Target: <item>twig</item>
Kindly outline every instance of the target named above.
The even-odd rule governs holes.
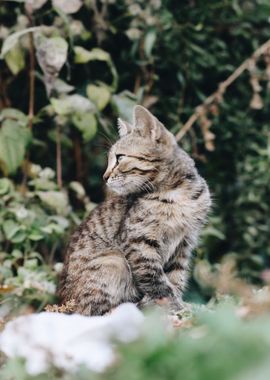
[[[8,81],[4,79],[5,77],[5,75],[2,70],[0,73],[0,109],[7,108],[5,107],[10,107],[11,103],[7,95],[7,90],[6,92]]]
[[[29,52],[30,63],[29,72],[29,95],[28,118],[28,125],[30,130],[32,130],[33,124],[34,111],[35,89],[35,56],[34,45],[33,32],[29,32],[29,43],[30,47]],[[25,193],[27,189],[27,183],[29,164],[29,152],[26,153],[25,162],[23,168],[23,175],[21,188],[22,194],[26,194]],[[27,12],[26,12],[29,22],[30,26],[33,26],[32,17],[31,13]]]
[[[195,112],[194,112],[176,135],[176,140],[180,141],[198,119],[203,111],[211,104],[215,102],[220,103],[223,95],[227,89],[243,72],[249,68],[251,62],[255,59],[255,60],[270,49],[270,38],[262,45],[247,59],[243,63],[224,81],[219,84],[218,88],[215,92],[205,99],[205,101],[195,108]]]
[[[137,94],[138,91],[141,85],[141,77],[139,73],[138,73],[135,78],[134,89],[133,88],[133,93]]]
[[[106,23],[105,18],[107,14],[107,9],[108,5],[107,1],[103,2],[101,11],[99,11],[96,0],[93,0],[91,4],[92,5],[92,9],[94,13],[95,18],[95,22],[96,34],[98,44],[99,46],[104,38],[104,34],[105,32],[108,28]]]
[[[58,242],[55,242],[52,247],[48,258],[48,264],[51,268],[53,264],[54,263],[56,250],[58,246]]]
[[[32,129],[33,124],[34,110],[35,90],[35,58],[34,45],[33,32],[29,32],[29,42],[30,46],[29,55],[30,59],[29,80],[29,105],[28,110],[29,128]],[[32,16],[31,14],[27,12],[28,19],[31,26],[33,25],[32,20]]]
[[[62,189],[62,162],[61,143],[61,128],[60,123],[57,123],[56,130],[57,135],[56,136],[56,155],[57,173],[57,183],[60,190]]]
[[[29,128],[32,129],[33,123],[34,111],[34,107],[35,87],[35,71],[34,73],[35,65],[34,45],[33,38],[33,33],[31,32],[29,33],[30,49],[30,70],[29,74],[30,78],[29,86],[30,84],[29,95],[29,108],[28,112],[29,124]]]

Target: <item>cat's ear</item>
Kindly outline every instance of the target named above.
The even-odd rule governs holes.
[[[138,131],[141,136],[145,137],[149,137],[153,140],[159,140],[165,128],[154,115],[153,115],[145,108],[142,106],[138,105],[134,107],[133,114],[133,120],[134,128]]]
[[[132,128],[132,127],[128,122],[124,121],[120,118],[117,119],[118,132],[120,137],[122,137],[126,135],[131,132]]]

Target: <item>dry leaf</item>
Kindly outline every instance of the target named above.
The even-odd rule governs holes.
[[[205,110],[200,112],[199,122],[200,124],[204,140],[206,149],[209,151],[213,151],[215,148],[214,143],[215,135],[211,132],[209,130],[212,124],[212,121],[211,121],[207,118]]]
[[[58,305],[56,304],[52,305],[48,305],[45,307],[45,311],[48,312],[68,313],[72,313],[75,309],[76,304],[74,299],[71,299],[64,304]]]
[[[0,285],[0,294],[3,294],[12,292],[15,288],[13,285]]]
[[[253,75],[250,78],[250,83],[254,92],[258,93],[259,92],[263,89],[262,88],[260,84],[257,76]]]
[[[258,110],[263,108],[263,102],[261,96],[260,97],[259,93],[254,93],[250,103],[250,108],[255,109],[257,109]]]
[[[44,74],[44,79],[48,96],[49,96],[54,86],[56,80],[60,71],[65,63],[67,58],[68,48],[68,44],[63,38],[59,37],[55,37],[47,38],[41,34],[35,34],[35,38],[34,41],[36,49],[36,54],[38,62]]]

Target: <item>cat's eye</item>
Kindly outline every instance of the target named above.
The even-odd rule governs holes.
[[[126,155],[116,155],[116,160],[118,164],[125,156]]]

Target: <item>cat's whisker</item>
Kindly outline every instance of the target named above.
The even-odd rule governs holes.
[[[93,145],[93,147],[98,148],[100,148],[104,149],[105,148],[106,150],[110,148],[111,146],[106,142],[101,143],[100,141],[100,143],[94,142]],[[105,156],[106,153],[107,152],[103,152]]]
[[[116,142],[114,141],[107,135],[103,132],[99,131],[98,135],[105,139],[107,143],[109,148]]]

